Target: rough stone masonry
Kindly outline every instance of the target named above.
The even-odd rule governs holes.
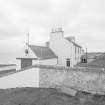
[[[67,90],[68,89],[73,89],[75,94],[75,91],[84,91],[95,94],[99,94],[103,95],[105,92],[105,74],[102,70],[101,72],[89,70],[82,70],[66,68],[46,66],[42,66],[44,67],[39,67],[40,69],[39,77],[41,78],[39,78],[40,84],[39,82],[40,86],[40,87],[53,88],[59,88]]]

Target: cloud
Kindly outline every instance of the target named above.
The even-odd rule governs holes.
[[[26,34],[29,30],[30,34],[30,43],[34,43],[47,41],[49,38],[50,31],[52,27],[56,27],[61,26],[63,27],[65,32],[65,36],[69,35],[76,36],[78,42],[84,46],[87,46],[90,51],[95,50],[93,51],[101,50],[99,51],[105,50],[103,44],[104,46],[105,36],[105,5],[104,7],[105,1],[103,0],[0,0],[0,38],[3,42],[2,41],[1,48],[3,44],[3,43],[8,42],[7,43],[3,45],[7,48],[7,50],[11,47],[7,47],[7,46],[11,46],[14,42],[14,44],[11,48],[11,50],[17,46],[25,43],[26,38]],[[18,40],[18,41],[15,40],[19,39]],[[4,49],[3,47],[2,50]]]

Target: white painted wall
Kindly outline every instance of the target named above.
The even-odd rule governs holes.
[[[29,49],[27,45],[26,44],[23,48],[23,49],[20,56],[19,57],[20,58],[37,58],[35,54],[34,54],[30,48],[29,46]],[[25,52],[25,49],[28,49],[29,51],[29,52],[26,56]],[[18,58],[18,57],[17,57],[17,58]]]
[[[39,60],[35,61],[37,60],[33,60],[33,65],[37,64],[46,65],[57,65],[57,58],[52,58],[54,59],[49,59],[41,60],[37,61]]]
[[[8,76],[1,77],[0,80],[0,88],[3,89],[9,88],[24,87],[39,87],[39,69],[37,68],[33,68],[23,71],[8,75]]]
[[[73,57],[74,61],[74,65],[81,61],[81,56],[83,55],[82,48],[76,46],[76,54],[75,51],[75,46],[73,46],[74,52],[74,59]],[[78,53],[78,48],[81,49],[81,53],[80,50]]]
[[[37,58],[37,56],[33,53],[31,49],[27,47],[29,46],[25,45],[23,48],[22,53],[21,51],[21,55],[18,55],[20,56],[16,58]],[[20,70],[21,68],[21,59],[17,59],[16,62],[16,70]],[[29,50],[29,54],[26,55],[25,53],[25,49],[28,49]]]
[[[17,59],[16,62],[16,70],[20,70],[21,68],[21,59]]]
[[[51,33],[50,42],[50,47],[54,53],[58,56],[58,65],[66,66],[66,59],[68,59],[69,58],[71,62],[71,67],[73,67],[73,44],[68,41],[62,37],[62,33],[59,33],[58,36],[54,33],[55,34]]]
[[[78,48],[80,47],[76,47],[77,52],[75,54],[75,45],[73,45],[73,43],[67,40],[63,37],[63,32],[52,32],[50,35],[50,47],[53,51],[58,57],[58,64],[62,66],[66,66],[66,59],[70,59],[71,63],[70,61],[71,65],[71,67],[72,67],[79,62],[80,62],[80,60],[82,53],[79,52],[78,54]],[[75,58],[76,55],[76,60]]]

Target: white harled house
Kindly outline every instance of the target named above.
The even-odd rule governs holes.
[[[18,69],[19,69],[29,66],[36,64],[49,65],[61,66],[72,67],[77,64],[77,63],[81,61],[81,57],[84,53],[83,48],[75,42],[75,38],[70,36],[71,37],[64,37],[64,31],[63,33],[62,28],[57,28],[59,29],[52,30],[52,32],[50,34],[50,39],[47,43],[46,41],[46,46],[38,46],[34,45],[26,44],[26,49],[25,47],[24,55],[21,57],[17,58],[18,60]]]

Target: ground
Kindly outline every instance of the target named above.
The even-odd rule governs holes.
[[[53,89],[49,88],[51,89],[37,88],[16,88],[14,89],[8,89],[2,90],[1,88],[0,93],[0,105],[105,105],[105,96],[92,95],[87,93],[78,92],[74,97],[63,93],[56,90],[57,89]]]

